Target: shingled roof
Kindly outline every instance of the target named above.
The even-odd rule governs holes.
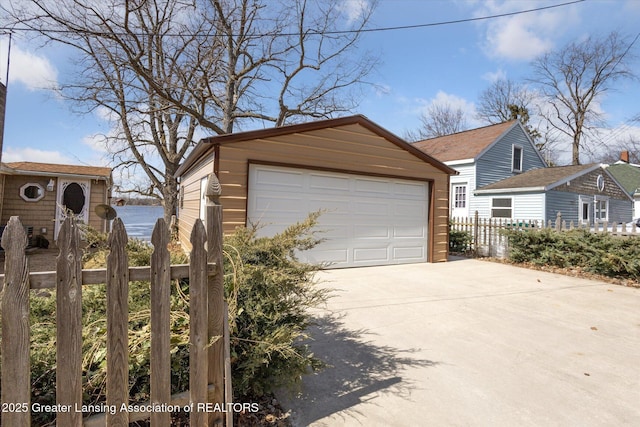
[[[620,163],[618,164],[614,164],[608,167],[608,170],[627,192],[632,195],[640,190],[640,167],[625,163]]]
[[[85,176],[95,178],[103,178],[108,179],[111,175],[112,169],[107,167],[82,166],[78,165],[69,165],[29,162],[12,162],[3,164],[12,170],[9,173],[23,174],[34,173],[42,175],[46,174],[55,175]]]
[[[466,159],[474,159],[501,136],[517,124],[517,121],[513,120],[507,122],[478,128],[440,137],[415,142],[413,146],[443,162]]]
[[[553,167],[535,169],[496,182],[485,186],[477,190],[477,192],[493,192],[497,190],[508,190],[513,191],[517,189],[529,190],[533,189],[537,189],[545,191],[583,174],[601,167],[601,164],[589,164],[585,165],[576,165]]]

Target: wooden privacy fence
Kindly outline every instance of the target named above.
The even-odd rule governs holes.
[[[576,229],[587,229],[593,232],[605,233],[620,236],[640,236],[640,229],[635,223],[630,225],[625,223],[609,225],[606,221],[594,225],[582,224],[577,224],[572,221],[563,220],[560,211],[554,220],[545,221],[539,220],[522,220],[503,218],[480,218],[476,210],[474,217],[453,217],[450,221],[451,230],[460,231],[468,234],[469,238],[464,248],[457,248],[468,252],[472,252],[478,256],[495,256],[502,257],[506,255],[507,240],[504,234],[504,230],[523,230],[547,228],[561,232]]]
[[[18,217],[11,217],[0,242],[5,250],[5,272],[3,276],[2,303],[1,384],[2,426],[29,426],[31,412],[29,294],[32,289],[56,288],[56,408],[64,410],[57,413],[56,424],[60,426],[126,426],[131,422],[149,419],[152,426],[169,426],[172,409],[180,408],[189,411],[190,425],[232,425],[232,411],[221,410],[231,399],[229,341],[222,278],[222,243],[221,210],[217,204],[212,203],[207,206],[208,234],[201,220],[196,222],[191,235],[192,248],[189,265],[170,265],[170,256],[167,247],[170,237],[168,228],[163,219],[159,219],[153,231],[152,242],[154,248],[149,267],[129,267],[126,249],[127,235],[120,218],[115,220],[109,239],[110,250],[106,269],[83,270],[79,227],[70,217],[63,224],[58,239],[59,253],[55,272],[29,272],[25,253],[26,235]],[[84,419],[82,412],[75,409],[82,406],[82,286],[106,283],[107,360],[106,407],[116,409]],[[150,401],[131,410],[120,410],[129,406],[128,374],[128,289],[130,281],[150,281],[151,326],[150,339]],[[189,278],[190,309],[189,358],[189,391],[171,396],[170,335],[170,280]]]

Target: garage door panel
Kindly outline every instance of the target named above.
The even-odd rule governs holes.
[[[398,259],[407,260],[415,260],[418,262],[425,257],[424,247],[420,246],[411,246],[407,247],[393,247],[394,258]]]
[[[389,194],[390,190],[390,185],[388,182],[381,180],[376,180],[360,178],[357,178],[354,180],[355,184],[354,190],[356,193],[379,194]]]
[[[319,190],[323,190],[334,193],[341,193],[339,192],[348,193],[350,190],[350,180],[345,177],[339,177],[326,175],[314,174],[309,174],[309,188]]]
[[[353,237],[357,239],[361,238],[366,239],[389,239],[391,233],[389,227],[386,227],[378,225],[373,225],[369,226],[355,226],[354,229]]]
[[[393,237],[398,238],[421,238],[425,237],[425,231],[424,227],[414,226],[395,226],[393,232]]]
[[[293,213],[300,213],[300,200],[297,198],[292,196],[272,195],[268,196],[263,196],[257,195],[254,199],[254,203],[255,211],[260,213],[267,212],[272,214]]]
[[[393,212],[394,216],[399,217],[426,217],[426,204],[421,204],[401,202],[396,202],[393,206]]]
[[[296,188],[301,189],[303,186],[303,173],[299,171],[282,169],[280,170],[267,169],[261,168],[263,169],[257,169],[254,178],[255,178],[254,185],[261,187],[271,187],[274,189],[285,187],[293,189]]]
[[[337,265],[342,265],[349,262],[348,255],[349,253],[347,249],[322,249],[321,246],[314,248],[313,252],[304,251],[308,253],[302,253],[298,254],[298,257],[312,263],[325,263]]]
[[[426,199],[427,186],[422,183],[416,183],[394,182],[393,187],[393,191],[396,195],[409,196],[415,198]]]
[[[389,201],[377,200],[378,201],[369,200],[365,201],[357,201],[353,202],[352,206],[353,206],[352,212],[356,215],[368,216],[387,217],[389,214]]]
[[[427,261],[428,201],[428,185],[423,182],[381,178],[330,172],[321,172],[272,166],[251,165],[249,176],[249,193],[247,214],[250,221],[259,218],[260,222],[268,225],[259,231],[261,235],[273,235],[296,222],[305,219],[310,212],[323,211],[318,220],[317,237],[327,240],[314,248],[299,254],[301,259],[310,262],[331,263],[334,268],[354,266],[379,265]],[[287,182],[280,184],[278,180],[297,180],[293,187]],[[264,173],[264,169],[274,172],[269,174]]]
[[[324,210],[328,213],[337,214],[342,214],[346,215],[349,214],[349,208],[350,204],[348,198],[346,198],[343,200],[334,198],[322,197],[324,198],[313,197],[308,200],[308,207],[310,211]],[[300,201],[298,198],[298,204]]]
[[[376,265],[387,263],[389,259],[389,251],[387,247],[381,248],[355,248],[353,252],[354,256],[353,262],[356,264],[371,263],[378,264]]]

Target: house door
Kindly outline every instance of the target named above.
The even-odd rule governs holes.
[[[68,215],[73,215],[83,223],[88,224],[89,218],[90,202],[89,198],[90,194],[90,181],[63,179],[58,179],[58,185],[57,198],[56,217],[54,235],[54,239],[58,239],[58,233],[62,223]]]
[[[468,205],[468,187],[467,183],[453,183],[451,187],[451,212],[450,216],[453,218],[455,217],[459,218],[463,217],[465,218],[469,216]]]
[[[590,208],[591,204],[592,204],[590,200],[587,200],[581,197],[580,200],[580,220],[581,224],[590,224]]]

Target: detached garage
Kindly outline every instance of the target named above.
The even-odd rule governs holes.
[[[423,262],[446,261],[448,250],[448,198],[449,176],[453,170],[362,116],[351,116],[276,128],[238,133],[203,139],[176,173],[181,183],[181,207],[178,221],[180,241],[187,247],[191,229],[197,217],[202,217],[203,191],[208,174],[216,172],[222,187],[223,222],[226,233],[232,233],[237,226],[260,223],[262,235],[271,235],[304,218],[311,212],[323,210],[319,223],[325,242],[299,256],[310,262],[329,262],[333,268]]]

